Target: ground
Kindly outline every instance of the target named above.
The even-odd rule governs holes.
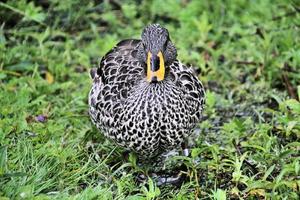
[[[181,199],[299,199],[300,188],[300,85],[300,5],[298,0],[261,0],[249,1],[243,0],[227,1],[219,0],[214,1],[164,0],[143,1],[133,0],[120,1],[43,0],[39,1],[11,0],[0,2],[0,182],[0,199]],[[207,95],[207,103],[202,121],[197,128],[199,135],[188,159],[180,155],[171,159],[175,162],[183,162],[186,169],[181,172],[187,175],[185,182],[179,185],[167,185],[159,186],[151,178],[145,183],[136,182],[136,174],[144,170],[136,161],[134,155],[130,154],[128,159],[123,158],[124,151],[102,136],[92,124],[88,116],[87,98],[91,83],[89,76],[89,69],[97,66],[100,58],[120,40],[128,38],[139,38],[144,26],[152,22],[159,23],[168,28],[172,39],[178,49],[178,58],[195,68],[206,89]]]

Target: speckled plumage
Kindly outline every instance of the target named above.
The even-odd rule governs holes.
[[[200,119],[204,103],[204,90],[201,83],[189,68],[185,66],[176,59],[176,55],[169,55],[174,57],[171,63],[166,63],[166,74],[164,80],[156,83],[150,83],[146,81],[146,67],[141,55],[141,49],[145,44],[144,40],[129,39],[120,42],[110,51],[103,57],[97,70],[92,72],[93,84],[89,96],[90,115],[93,122],[106,136],[127,149],[134,151],[140,156],[149,158],[163,152],[180,146],[183,141],[189,136]],[[165,57],[171,52],[173,51],[165,51]]]

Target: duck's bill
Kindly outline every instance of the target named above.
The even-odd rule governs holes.
[[[150,52],[148,52],[147,59],[147,81],[150,82],[156,82],[164,80],[165,76],[165,70],[164,59],[162,54],[160,50],[159,53],[156,55],[155,55]]]

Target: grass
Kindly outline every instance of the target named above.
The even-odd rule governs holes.
[[[0,4],[0,107],[0,199],[181,199],[299,199],[300,189],[300,36],[300,5],[298,1],[264,0],[249,1],[244,0],[226,1],[186,1],[160,0],[146,1],[125,0],[122,4],[112,1],[51,0],[34,1],[18,0],[10,0]],[[88,71],[91,67],[95,67],[102,56],[119,41],[126,38],[139,38],[142,29],[145,25],[153,22],[160,23],[168,28],[172,39],[177,47],[180,60],[196,67],[207,92],[207,103],[202,123],[198,125],[200,134],[189,158],[175,157],[175,161],[182,161],[186,166],[188,179],[180,186],[158,186],[150,178],[147,183],[137,183],[135,174],[141,170],[136,164],[133,156],[128,161],[122,157],[122,150],[102,136],[91,123],[87,113],[87,97],[91,84]]]

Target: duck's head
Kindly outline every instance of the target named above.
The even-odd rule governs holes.
[[[175,60],[177,56],[177,52],[175,47],[172,43],[170,39],[169,34],[167,29],[158,24],[152,24],[145,27],[142,33],[141,39],[142,37],[141,43],[138,49],[138,58],[141,63],[146,66],[146,78],[149,83],[153,83],[165,80],[166,72],[166,68]]]

